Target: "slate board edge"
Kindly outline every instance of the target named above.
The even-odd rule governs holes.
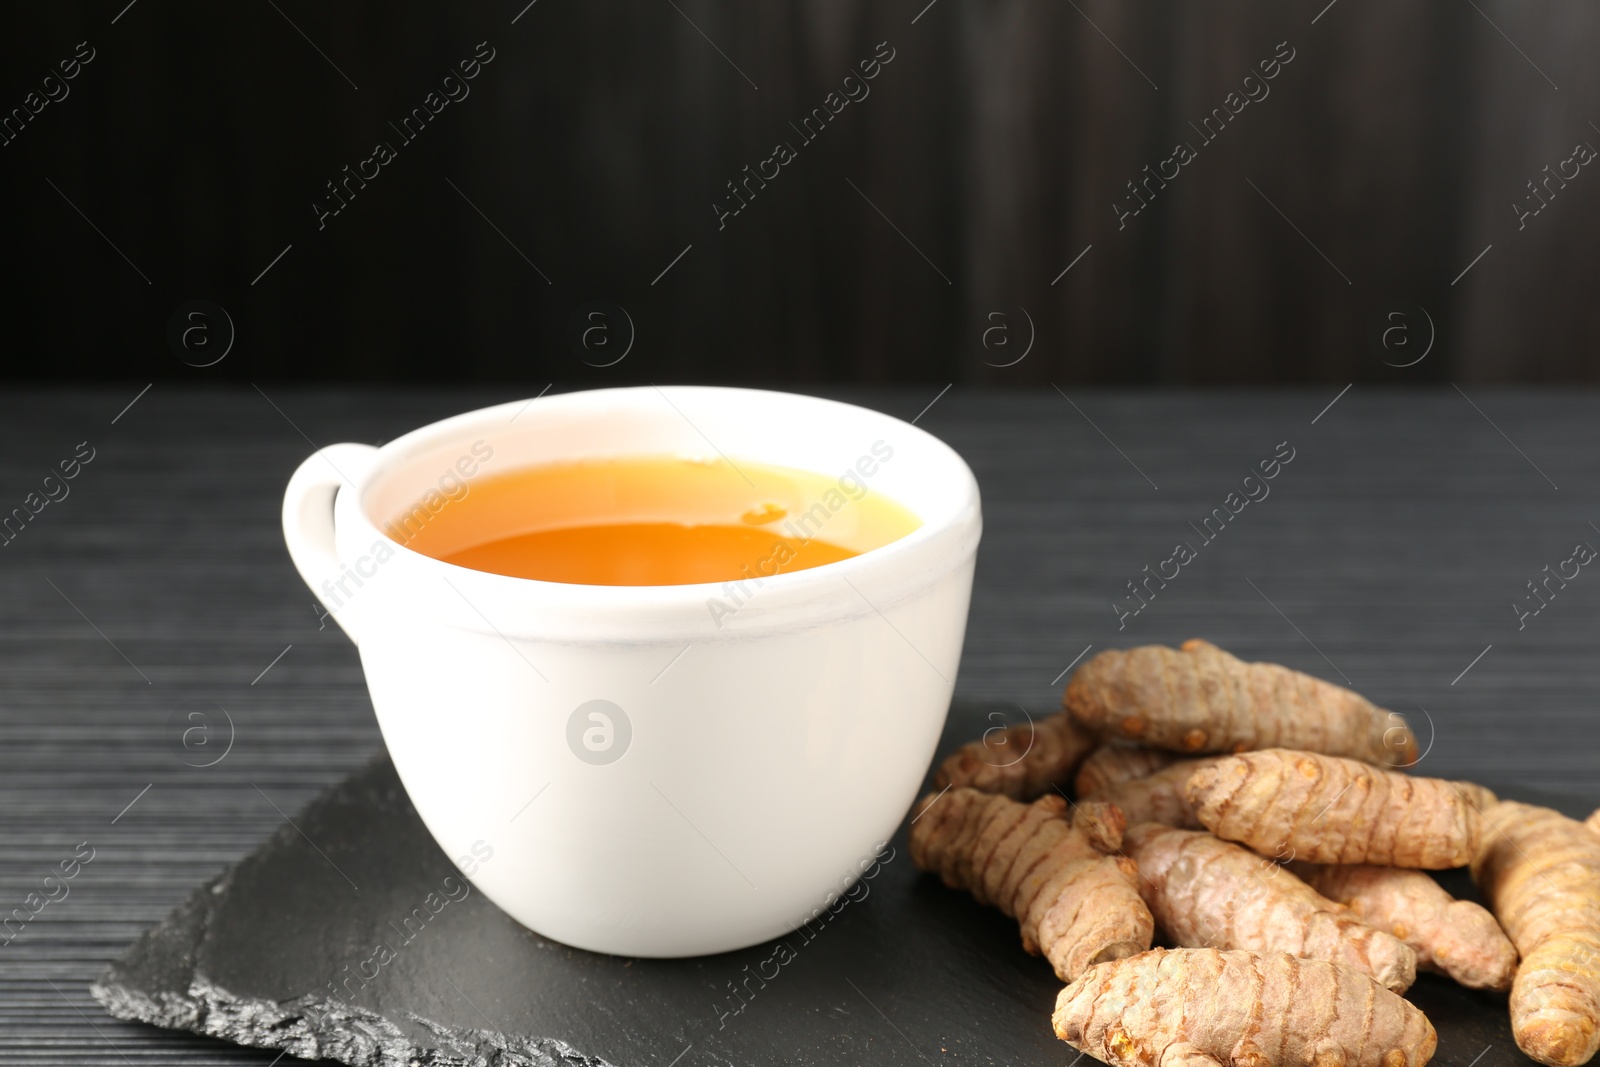
[[[226,1040],[242,1046],[279,1050],[303,1059],[329,1060],[357,1067],[616,1067],[612,1061],[582,1052],[568,1042],[555,1038],[508,1034],[496,1030],[447,1026],[404,1009],[388,1017],[372,1010],[309,994],[286,1001],[234,994],[196,969],[198,950],[207,937],[216,905],[229,892],[236,871],[248,856],[197,888],[183,904],[137,939],[90,984],[91,995],[112,1017]],[[1594,800],[1551,794],[1527,799],[1561,809],[1590,811]],[[140,990],[128,975],[141,971],[164,971],[166,989],[153,996]],[[307,802],[302,815],[328,800],[366,772],[360,769]],[[254,857],[278,838],[293,839],[296,830],[286,822],[252,851]],[[412,1023],[420,1030],[408,1035],[393,1019]],[[368,765],[386,761],[386,752],[379,751]]]
[[[89,989],[94,998],[112,1017],[218,1038],[247,1046],[283,1050],[303,1059],[331,1060],[357,1067],[616,1067],[608,1061],[585,1054],[557,1039],[508,1035],[491,1030],[448,1027],[408,1012],[407,1017],[433,1034],[442,1047],[419,1047],[380,1013],[311,995],[285,1002],[236,996],[193,969],[195,951],[203,939],[213,910],[213,899],[226,892],[232,868],[200,887],[169,916],[143,934],[120,959],[108,965]],[[179,957],[161,962],[187,975],[184,994],[147,995],[123,982],[123,967],[165,944],[183,944]]]

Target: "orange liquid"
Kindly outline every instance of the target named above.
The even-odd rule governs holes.
[[[390,524],[389,535],[414,550],[452,564],[503,575],[562,583],[637,586],[713,583],[792,572],[847,559],[905,536],[921,524],[912,513],[868,486],[870,480],[853,471],[843,478],[743,461],[697,461],[660,455],[521,468],[472,478],[465,493],[419,521]]]

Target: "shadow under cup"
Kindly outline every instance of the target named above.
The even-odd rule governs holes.
[[[381,448],[336,444],[309,458],[291,481],[284,505],[285,537],[300,573],[357,644],[378,720],[399,775],[426,826],[478,889],[520,922],[546,936],[585,949],[635,956],[682,956],[736,949],[788,932],[827,906],[866,869],[916,797],[948,710],[962,645],[981,521],[977,485],[965,462],[946,444],[899,419],[837,402],[773,392],[705,387],[646,387],[565,394],[468,413],[412,432]],[[598,586],[541,582],[456,567],[405,548],[404,518],[420,500],[446,506],[479,476],[540,464],[662,454],[748,460],[845,478],[844,508],[860,483],[913,511],[923,525],[899,540],[846,560],[765,578],[712,585]]]

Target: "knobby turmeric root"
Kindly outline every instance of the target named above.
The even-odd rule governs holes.
[[[1185,753],[1234,752],[1273,747],[1288,747],[1396,766],[1408,766],[1418,758],[1417,741],[1401,716],[1376,706],[1354,692],[1276,664],[1244,662],[1198,638],[1184,643],[1179,650],[1153,646],[1099,653],[1076,671],[1065,692],[1064,705],[1082,724],[1096,732]]]
[[[1067,781],[1082,760],[1098,744],[1098,739],[1063,712],[1038,720],[1006,727],[993,727],[980,739],[966,744],[942,763],[933,780],[936,787],[966,786],[1019,799],[1029,799],[1050,791],[1055,783]]]
[[[1522,957],[1510,993],[1511,1023],[1516,1042],[1526,1055],[1552,1067],[1575,1067],[1588,1061],[1600,1046],[1600,839],[1585,825],[1546,808],[1504,800],[1487,811],[1484,845],[1472,865],[1473,877]]]
[[[1430,875],[1411,869],[1365,865],[1320,865],[1297,862],[1289,865],[1291,871],[1326,898],[1349,907],[1364,923],[1392,934],[1415,951],[1419,967],[1445,974],[1468,988],[1509,990],[1518,962],[1517,952],[1492,914],[1474,902],[1454,899]]]
[[[1199,820],[1216,834],[1281,859],[1295,858],[1318,863],[1359,863],[1432,869],[1466,866],[1480,846],[1484,818],[1451,782],[1390,772],[1356,760],[1281,749],[1268,749],[1218,759],[1190,776],[1187,791]]]
[[[1059,994],[1052,1022],[1057,1036],[1079,1050],[1117,1067],[1424,1067],[1436,1049],[1437,1033],[1420,1010],[1363,975],[1325,961],[1302,959],[1287,954],[1186,948],[1153,951],[1093,967]]]
[[[1079,768],[1074,784],[1076,795],[1082,797],[1136,779],[1146,777],[1175,762],[1178,757],[1169,751],[1141,746],[1113,743],[1108,743],[1094,750]],[[1130,817],[1130,825],[1140,820]]]
[[[1493,791],[1486,787],[1473,782],[1462,780],[1451,781],[1452,786],[1467,800],[1469,804],[1481,813],[1485,812],[1491,807],[1498,802],[1498,797]]]
[[[1213,759],[1189,759],[1175,761],[1165,768],[1143,777],[1129,780],[1098,792],[1086,795],[1089,799],[1116,804],[1124,813],[1130,825],[1148,821],[1184,829],[1201,829],[1202,825],[1187,795],[1187,783],[1196,771],[1212,763]]]
[[[1134,954],[1149,949],[1154,923],[1134,884],[1138,873],[1131,860],[1115,854],[1125,823],[1120,811],[1107,804],[1083,804],[1068,819],[1065,799],[1053,793],[1030,804],[960,786],[920,800],[911,826],[910,853],[918,868],[939,873],[947,887],[968,889],[979,902],[993,905],[1018,920],[1026,952],[1045,955],[1062,981],[1070,981],[1093,963]]]
[[[1185,831],[1143,822],[1128,830],[1122,848],[1138,864],[1140,891],[1164,937],[1181,946],[1280,952],[1341,964],[1369,976],[1392,991],[1404,992],[1415,979],[1416,954],[1397,938],[1363,924],[1349,909],[1324,898],[1286,869],[1206,832]]]

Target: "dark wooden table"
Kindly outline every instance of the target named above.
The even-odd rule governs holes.
[[[1581,541],[1600,548],[1600,397],[1569,392],[1386,392],[1356,388],[1334,400],[1336,391],[1171,393],[948,392],[918,422],[966,455],[984,489],[986,526],[959,694],[1013,701],[1037,715],[1056,704],[1062,672],[1086,650],[1204,636],[1249,658],[1270,658],[1355,687],[1412,719],[1431,748],[1420,770],[1576,793],[1594,790],[1600,684],[1590,670],[1600,632],[1600,576],[1568,561]],[[45,475],[79,451],[94,458],[0,549],[0,914],[54,896],[0,951],[0,1063],[270,1063],[274,1055],[112,1021],[88,998],[87,982],[138,933],[381,745],[352,646],[316,613],[280,542],[279,492],[311,442],[382,441],[437,417],[534,392],[198,391],[158,386],[124,411],[140,387],[24,394],[0,397],[0,517],[45,495]],[[1293,449],[1293,459],[1207,543],[1196,528],[1264,460]],[[1125,584],[1161,567],[1181,540],[1198,551],[1122,630],[1114,604],[1137,606]],[[837,394],[907,418],[919,415],[935,388]],[[45,875],[88,847],[94,856],[63,889]],[[1575,566],[1549,585],[1538,614],[1526,583]]]

